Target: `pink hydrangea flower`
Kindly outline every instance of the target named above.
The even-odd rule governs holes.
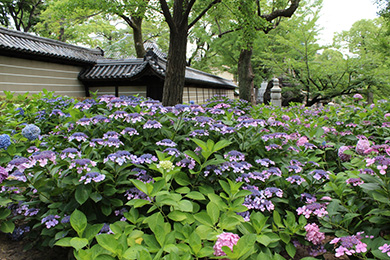
[[[307,232],[305,239],[310,242],[311,242],[315,245],[320,245],[325,239],[325,233],[319,231],[319,227],[314,223],[310,224],[307,224],[305,227],[306,232]]]
[[[302,136],[304,137],[300,137],[296,143],[297,146],[302,146],[306,143],[308,143],[308,140],[306,136]]]
[[[218,237],[218,238],[214,246],[213,247],[215,256],[226,256],[226,254],[222,249],[223,246],[227,246],[228,247],[233,251],[233,246],[237,244],[237,243],[240,238],[238,235],[230,232],[224,232],[216,237]]]
[[[351,159],[351,155],[345,154],[344,152],[350,149],[349,148],[348,146],[341,146],[338,151],[338,155],[341,161],[346,162],[344,161],[349,161]]]
[[[364,155],[365,151],[369,149],[370,147],[370,142],[368,140],[364,139],[360,139],[357,143],[355,149],[358,154],[363,155]]]
[[[364,98],[363,97],[361,94],[356,94],[352,97],[355,99],[356,99],[360,100]]]
[[[390,244],[385,244],[377,249],[381,250],[382,253],[387,253],[387,254],[390,258]]]

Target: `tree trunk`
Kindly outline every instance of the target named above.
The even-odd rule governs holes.
[[[132,17],[135,26],[133,28],[132,26],[133,32],[133,34],[134,44],[136,52],[137,58],[142,58],[144,57],[146,52],[145,51],[143,43],[142,28],[142,24],[143,18],[136,18]]]
[[[182,29],[170,33],[170,41],[168,55],[168,61],[164,85],[162,102],[164,106],[172,106],[183,102],[183,93],[185,82],[186,59],[187,41],[187,28],[180,28]]]
[[[251,47],[247,49],[242,49],[240,53],[238,65],[238,71],[239,91],[239,95],[240,99],[242,99],[252,103],[254,99],[253,92],[253,82],[254,76],[251,64],[251,60],[253,49]]]
[[[367,102],[369,105],[373,104],[374,100],[373,92],[372,91],[370,86],[368,86],[367,91]]]

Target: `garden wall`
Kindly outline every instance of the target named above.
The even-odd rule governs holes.
[[[137,95],[145,97],[147,96],[146,91],[146,86],[117,86],[118,90],[118,95],[120,96],[124,96]],[[92,93],[98,91],[97,95],[99,96],[104,95],[115,95],[116,91],[116,86],[107,86],[101,87],[97,86],[95,87],[89,87],[89,91]]]
[[[214,96],[217,95],[224,95],[231,99],[234,99],[234,89],[219,89],[207,88],[193,87],[187,86],[184,88],[183,95],[183,103],[188,103],[192,101],[197,104],[205,103],[207,99],[209,99]]]
[[[2,56],[0,60],[0,95],[4,95],[4,91],[10,91],[22,94],[26,92],[33,94],[38,93],[45,89],[49,91],[55,91],[56,94],[77,97],[85,96],[85,91],[84,87],[77,77],[82,67],[53,63],[31,60]]]

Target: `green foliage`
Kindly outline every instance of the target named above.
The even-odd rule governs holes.
[[[0,231],[14,235],[22,229],[26,239],[34,239],[32,246],[50,247],[59,246],[71,249],[76,259],[213,259],[218,246],[230,259],[291,259],[302,255],[307,256],[315,249],[325,249],[332,253],[340,244],[330,244],[322,239],[317,243],[308,228],[316,224],[324,234],[337,238],[353,236],[366,245],[367,252],[354,252],[354,256],[366,259],[385,259],[386,254],[378,248],[388,242],[390,179],[388,169],[388,119],[389,104],[381,101],[370,107],[360,105],[356,99],[345,105],[309,109],[298,105],[285,108],[262,106],[250,108],[246,102],[218,97],[203,105],[180,105],[169,109],[143,98],[125,97],[118,99],[106,96],[80,101],[57,96],[46,91],[33,97],[21,96],[6,93],[6,100],[1,101],[1,134],[11,135],[11,144],[0,149],[0,169],[4,177],[0,199]],[[40,138],[30,141],[21,133],[25,123],[34,123],[42,129]],[[370,139],[370,149],[363,153],[356,149],[357,143],[364,136]],[[224,233],[237,235],[240,239],[231,245],[219,240]],[[18,158],[27,160],[23,167],[16,170]],[[349,149],[340,154],[341,146]],[[155,128],[146,127],[154,121]],[[76,139],[85,134],[87,139]],[[375,238],[365,238],[361,233]]]

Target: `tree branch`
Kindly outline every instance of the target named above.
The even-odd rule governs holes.
[[[298,7],[301,0],[291,0],[291,4],[288,8],[284,9],[278,9],[274,10],[269,14],[261,15],[262,18],[269,22],[273,20],[278,17],[291,17]]]
[[[257,10],[258,16],[261,16],[261,11],[260,0],[255,1],[257,2]]]
[[[176,27],[171,14],[167,3],[165,0],[159,0],[163,13],[164,16],[168,25],[172,31],[176,30]]]
[[[183,17],[189,17],[189,15],[191,11],[191,8],[192,10],[194,3],[195,5],[196,0],[191,0],[188,4],[186,9],[183,15]]]
[[[132,19],[131,19],[125,15],[117,13],[117,15],[123,19],[130,27],[134,29],[136,26]]]
[[[243,29],[241,27],[239,28],[237,28],[223,32],[218,35],[218,37],[221,37],[226,34],[237,31]]]
[[[193,26],[207,13],[210,8],[217,4],[221,2],[223,0],[215,0],[209,4],[189,25],[188,28],[189,29]],[[186,13],[188,9],[189,8],[187,8]],[[195,0],[192,1],[195,2]],[[189,16],[189,13],[188,14]]]

